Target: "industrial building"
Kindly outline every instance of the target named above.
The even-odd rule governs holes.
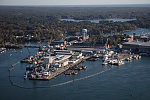
[[[127,42],[123,43],[123,48],[121,49],[130,50],[136,53],[145,53],[150,54],[150,42],[143,42],[139,41],[136,41],[132,42]]]

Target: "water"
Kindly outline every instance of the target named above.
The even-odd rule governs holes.
[[[62,21],[68,21],[77,22],[86,21],[90,21],[92,23],[98,23],[102,21],[107,21],[120,22],[124,22],[136,20],[137,19],[124,19],[118,18],[114,18],[112,19],[104,19],[90,20],[83,20],[69,19],[59,19]]]
[[[78,75],[72,76],[66,76],[63,74],[60,75],[54,79],[50,81],[42,81],[24,80],[23,77],[25,70],[25,66],[28,64],[20,64],[16,65],[14,69],[11,73],[11,78],[13,81],[18,83],[24,86],[30,87],[43,86],[48,86],[59,83],[68,81],[74,79],[81,78],[101,71],[106,70],[111,67],[112,67],[112,70],[110,70],[96,76],[88,78],[84,80],[77,81],[72,83],[56,87],[48,88],[44,88],[24,89],[12,86],[11,85],[9,81],[8,74],[8,67],[10,67],[10,65],[15,63],[28,56],[29,54],[32,55],[36,53],[38,50],[34,48],[28,48],[22,48],[24,49],[16,50],[8,50],[7,52],[0,54],[0,99],[3,100],[19,100],[17,99],[24,100],[34,100],[32,99],[41,100],[45,99],[58,100],[66,100],[70,99],[75,100],[86,100],[84,99],[91,100],[111,100],[109,99],[116,100],[149,100],[150,96],[150,66],[149,68],[150,62],[150,57],[144,57],[143,56],[141,60],[137,60],[130,62],[125,62],[125,65],[121,66],[122,67],[113,66],[102,66],[101,64],[101,60],[100,60],[93,62],[89,61],[85,61],[82,65],[87,65],[87,69],[84,71],[80,71]],[[28,51],[28,49],[29,49],[30,53]],[[9,55],[12,54],[11,56]]]
[[[149,34],[150,36],[150,29],[142,28],[138,28],[138,29],[127,32],[125,32],[123,33],[129,34],[133,34],[135,32],[137,36],[144,34],[147,35],[145,34]]]
[[[146,35],[149,36],[150,34],[150,29],[144,28],[137,28],[136,30],[128,31],[129,32],[124,32],[124,34],[132,34],[133,36],[133,33],[137,33],[134,35],[138,36],[142,35]],[[120,33],[110,33],[112,34],[108,33],[103,35],[105,36],[103,37],[106,37],[116,35],[120,35]]]

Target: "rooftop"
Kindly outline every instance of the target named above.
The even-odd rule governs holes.
[[[139,41],[135,41],[133,42],[126,42],[122,44],[126,44],[133,45],[142,46],[149,46],[150,48],[150,42],[143,42]]]

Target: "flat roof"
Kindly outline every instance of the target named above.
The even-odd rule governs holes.
[[[150,46],[150,42],[143,42],[139,41],[136,41],[132,42],[126,42],[122,44],[126,44],[133,45],[144,46]]]

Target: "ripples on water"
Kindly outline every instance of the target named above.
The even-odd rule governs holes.
[[[144,57],[143,56],[141,60],[137,60],[130,62],[125,62],[125,65],[121,66],[122,67],[112,66],[102,66],[101,64],[101,60],[96,61],[94,62],[90,61],[86,61],[81,65],[87,65],[87,70],[83,71],[80,71],[78,75],[72,76],[66,76],[63,74],[60,75],[54,79],[50,81],[40,81],[24,80],[23,77],[25,70],[25,66],[28,64],[17,64],[19,65],[15,66],[15,70],[12,72],[12,76],[11,78],[16,82],[28,87],[45,86],[49,86],[55,84],[57,84],[71,80],[85,77],[102,71],[107,69],[112,68],[112,70],[107,71],[101,74],[81,80],[60,86],[50,88],[36,89],[27,90],[12,86],[11,85],[8,78],[8,70],[7,68],[12,64],[21,60],[29,55],[27,48],[23,48],[25,49],[15,50],[9,50],[6,52],[0,55],[0,99],[2,100],[19,99],[24,100],[29,99],[35,99],[39,100],[44,99],[61,100],[59,99],[65,100],[70,98],[74,100],[78,99],[97,100],[103,99],[101,100],[111,100],[109,99],[118,100],[148,100],[150,97],[150,66],[149,68],[150,62],[149,63],[150,59],[149,57]],[[36,53],[37,49],[30,48],[29,51],[30,51],[32,55]],[[11,56],[9,55],[12,54]]]

